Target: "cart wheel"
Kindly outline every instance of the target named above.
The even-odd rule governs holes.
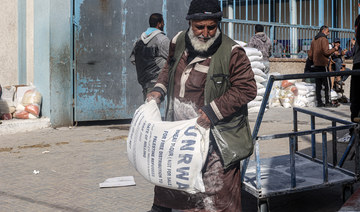
[[[259,201],[258,206],[258,212],[269,212],[268,201],[266,200],[262,201]]]
[[[353,186],[351,185],[345,185],[344,187],[343,185],[342,195],[343,193],[342,198],[343,196],[343,202],[347,202],[345,201],[350,198],[350,197],[353,193]]]

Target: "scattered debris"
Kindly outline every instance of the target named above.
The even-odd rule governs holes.
[[[62,145],[69,144],[69,142],[60,142],[56,143],[56,145]]]
[[[103,140],[86,140],[80,141],[84,143],[89,143],[104,142],[108,141],[121,140],[127,140],[127,136],[117,136],[113,137],[107,138]]]
[[[34,145],[20,146],[18,146],[19,149],[34,148],[43,148],[52,146],[49,144],[36,144]]]
[[[84,140],[80,142],[86,143],[90,143],[101,142],[105,142],[105,140]]]
[[[34,174],[36,175],[40,173],[40,171],[36,170],[34,170],[33,173]]]
[[[351,137],[352,136],[348,133],[347,132],[344,136],[338,139],[337,138],[337,142],[342,143],[348,143],[350,141]]]
[[[132,186],[136,185],[135,181],[133,176],[124,176],[122,177],[109,178],[107,179],[102,183],[99,183],[99,187],[101,188],[118,187],[128,186]]]
[[[7,148],[0,148],[0,152],[8,152],[12,151],[13,148],[11,147]]]
[[[49,151],[43,151],[42,154],[45,154],[51,152]]]

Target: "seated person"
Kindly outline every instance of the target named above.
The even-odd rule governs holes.
[[[342,57],[347,53],[347,49],[343,50],[342,49],[340,46],[340,40],[339,38],[335,38],[334,40],[333,47],[338,46],[338,51],[335,51],[331,56],[331,61],[330,63],[332,67],[330,68],[334,71],[341,71],[346,69],[344,64],[343,63]],[[339,81],[342,85],[344,80],[346,80],[348,76],[344,76],[340,77],[335,77],[337,78],[336,81]]]

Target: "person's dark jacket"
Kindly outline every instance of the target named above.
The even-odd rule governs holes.
[[[144,87],[142,88],[147,88],[150,82],[155,83],[162,67],[165,65],[168,54],[170,41],[166,35],[162,31],[155,28],[150,28],[142,34],[140,39],[135,43],[134,48],[130,56],[130,60],[136,67],[138,82]]]
[[[311,46],[309,51],[308,52],[308,58],[314,62],[314,66],[322,66],[324,67],[328,65],[329,61],[329,56],[336,51],[335,48],[331,49],[329,49],[329,43],[327,38],[325,34],[321,33],[317,34],[314,39],[311,43]]]

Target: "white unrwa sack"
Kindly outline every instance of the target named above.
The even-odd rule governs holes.
[[[244,51],[245,49],[246,54],[248,57],[253,56],[257,56],[262,57],[262,55],[261,51],[258,50],[258,49],[250,47],[243,47]]]
[[[265,65],[261,62],[257,61],[253,61],[252,63],[251,61],[251,67],[253,68],[257,68],[261,70],[264,70],[265,69]]]
[[[257,75],[264,78],[265,79],[267,79],[267,75],[261,70],[257,68],[252,68],[253,71],[255,75]]]
[[[262,61],[263,60],[263,56],[259,56],[256,55],[252,56],[248,56],[250,62],[257,61]]]
[[[201,170],[206,160],[209,144],[209,130],[206,130],[196,124],[197,118],[181,121],[169,122],[161,120],[161,115],[156,102],[153,100],[144,104],[137,109],[134,115],[131,125],[127,142],[127,148],[128,158],[134,167],[145,179],[154,184],[163,187],[186,191],[190,193],[203,192],[205,191]]]
[[[242,47],[245,47],[247,44],[248,43],[238,40],[233,40],[237,43]]]
[[[265,78],[258,75],[254,75],[254,78],[257,83],[262,83],[266,81],[266,79]]]

